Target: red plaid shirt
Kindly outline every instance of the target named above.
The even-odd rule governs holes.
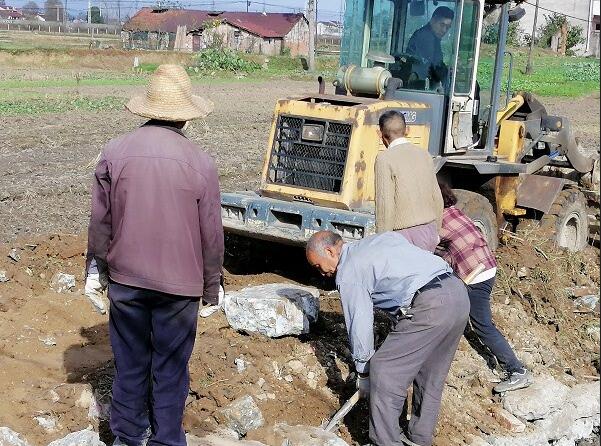
[[[485,271],[497,266],[495,257],[488,245],[486,239],[470,218],[465,215],[462,211],[453,206],[444,209],[443,214],[442,228],[440,232],[441,241],[437,248],[435,253],[446,260],[460,278],[464,279],[480,264],[485,265]]]

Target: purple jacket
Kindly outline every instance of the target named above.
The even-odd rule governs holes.
[[[212,158],[184,136],[181,131],[173,127],[151,121],[134,131],[109,142],[103,152],[95,171],[95,179],[92,190],[92,204],[88,240],[88,263],[95,257],[100,265],[106,261],[110,278],[117,283],[183,296],[202,297],[207,303],[217,303],[223,259],[224,243],[217,169]]]

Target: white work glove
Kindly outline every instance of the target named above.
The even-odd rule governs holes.
[[[359,391],[359,397],[365,399],[369,399],[370,389],[370,380],[369,375],[364,375],[358,374],[356,382],[356,386]]]
[[[208,304],[202,307],[199,312],[200,317],[206,318],[212,315],[222,308],[224,300],[225,293],[223,285],[220,285],[218,295],[218,301],[217,305]]]
[[[95,259],[93,259],[87,273],[84,291],[85,295],[91,303],[95,311],[101,314],[106,314],[107,312],[103,296],[108,284],[108,276],[104,273],[100,273]]]

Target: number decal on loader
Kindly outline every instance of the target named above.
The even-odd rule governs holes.
[[[417,121],[417,112],[415,111],[399,111],[403,114],[406,123],[413,123]]]

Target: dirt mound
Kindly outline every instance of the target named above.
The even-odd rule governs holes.
[[[2,284],[0,288],[0,311],[6,311],[11,308],[15,308],[23,304],[24,300],[47,290],[54,275],[60,272],[82,276],[85,262],[84,253],[86,248],[85,237],[72,235],[58,235],[42,236],[29,239],[18,239],[11,243],[0,245],[0,271],[4,271],[8,281]]]
[[[21,239],[0,248],[0,270],[6,270],[9,281],[0,284],[0,381],[7,384],[0,389],[0,425],[7,425],[20,432],[34,445],[43,445],[72,431],[94,425],[105,441],[112,441],[106,420],[88,416],[89,394],[95,395],[100,404],[95,410],[102,413],[109,401],[113,370],[108,335],[107,318],[94,313],[82,294],[85,236],[53,235],[26,240]],[[317,426],[334,412],[354,391],[351,361],[344,322],[337,294],[304,266],[302,251],[291,250],[285,258],[275,250],[277,261],[253,262],[228,260],[226,278],[227,289],[273,282],[289,281],[317,285],[322,289],[320,318],[308,336],[273,339],[233,332],[222,313],[199,321],[198,337],[190,365],[191,389],[186,408],[184,424],[187,431],[199,435],[213,431],[223,422],[221,410],[237,398],[250,394],[263,412],[265,427],[249,433],[248,438],[275,445],[281,444],[271,431],[276,422]],[[599,360],[598,321],[596,314],[575,309],[572,296],[599,287],[598,250],[592,248],[582,253],[573,254],[558,250],[528,232],[508,236],[497,252],[499,263],[498,283],[493,296],[493,309],[496,322],[515,348],[518,355],[536,374],[550,374],[570,386],[597,376]],[[492,394],[492,388],[499,377],[484,350],[469,336],[461,343],[447,383],[436,442],[437,446],[465,444],[470,435],[486,433],[507,433],[493,415],[500,399]],[[346,417],[341,436],[351,444],[367,443],[367,407],[362,403]],[[49,289],[51,278],[57,272],[74,273],[77,283],[72,293],[57,294]],[[36,416],[50,417],[58,421],[55,430],[49,433],[39,425]],[[378,319],[378,339],[384,339],[388,325],[385,319]]]

